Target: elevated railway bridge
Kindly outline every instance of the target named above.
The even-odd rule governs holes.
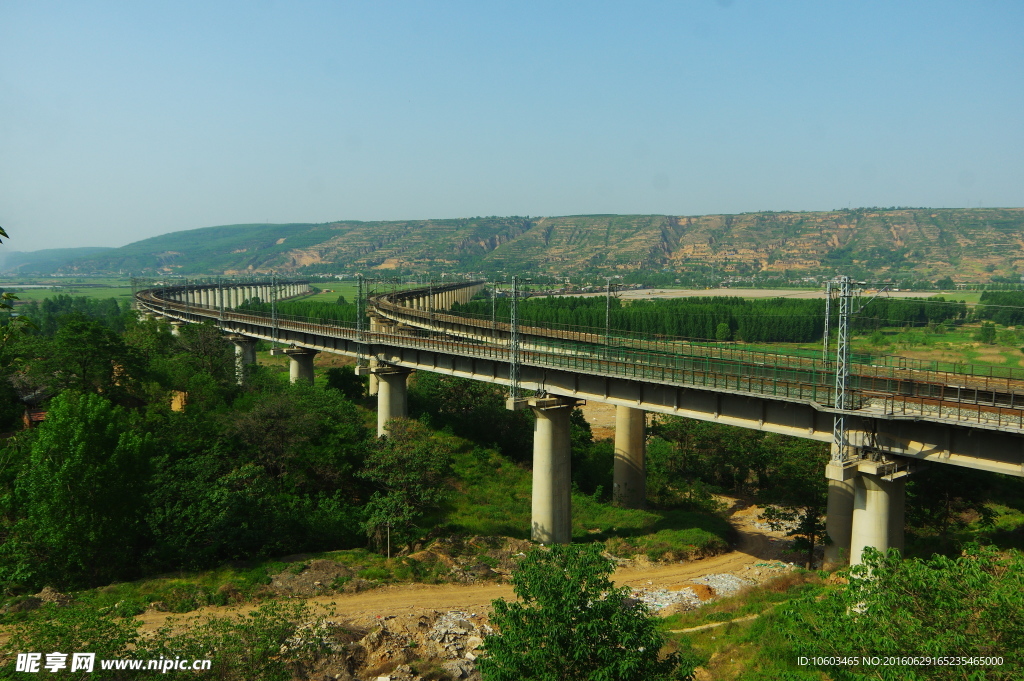
[[[166,318],[173,324],[214,322],[235,345],[240,381],[246,364],[254,362],[257,339],[285,343],[292,381],[311,381],[313,356],[323,351],[356,357],[378,400],[378,434],[385,434],[389,419],[406,415],[406,381],[411,371],[429,371],[507,386],[513,396],[507,406],[532,410],[536,417],[533,464],[532,535],[539,542],[569,542],[571,535],[569,413],[585,399],[617,405],[613,494],[618,504],[641,507],[645,498],[645,411],[669,414],[833,443],[836,415],[845,417],[848,447],[836,448],[825,473],[829,481],[827,563],[859,562],[864,546],[903,548],[904,483],[918,461],[929,461],[1024,477],[1024,374],[939,370],[927,363],[888,358],[884,364],[852,361],[845,409],[835,406],[835,364],[816,358],[679,339],[624,337],[582,330],[520,326],[451,312],[454,302],[465,302],[486,286],[484,282],[461,282],[372,296],[367,303],[368,325],[333,323],[237,310],[243,301],[255,298],[265,301],[304,295],[309,291],[308,281],[199,284],[145,289],[135,295],[141,312]]]

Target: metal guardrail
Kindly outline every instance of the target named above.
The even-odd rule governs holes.
[[[680,339],[605,338],[603,333],[521,327],[522,336],[529,339],[521,351],[521,364],[676,385],[814,403],[833,408],[834,368],[821,360],[766,351],[703,345]],[[860,409],[891,416],[1024,430],[1024,381],[935,370],[854,364],[852,375],[853,411]],[[508,325],[427,310],[419,310],[391,303],[379,304],[380,311],[430,329],[416,335],[359,331],[354,322],[317,321],[302,317],[277,314],[279,329],[345,339],[370,345],[388,345],[505,362],[509,361],[509,349],[493,332],[508,332]],[[218,321],[271,326],[270,313],[226,311],[161,299],[152,289],[138,292],[138,298],[158,312],[169,311]],[[467,326],[473,327],[479,339],[460,338]]]

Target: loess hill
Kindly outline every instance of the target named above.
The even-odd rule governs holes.
[[[65,273],[112,272],[198,274],[239,274],[271,271],[304,274],[348,272],[410,275],[447,271],[522,272],[562,276],[585,272],[663,271],[684,273],[712,270],[721,275],[785,274],[799,276],[836,272],[912,275],[921,279],[984,282],[1000,277],[1017,280],[1024,266],[1024,208],[971,209],[861,209],[820,212],[767,212],[706,216],[600,215],[528,218],[505,217],[377,222],[342,221],[322,224],[260,224],[211,227],[172,233],[63,262],[58,269]]]

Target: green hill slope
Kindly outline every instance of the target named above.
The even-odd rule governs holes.
[[[138,273],[226,274],[270,271],[312,273],[438,274],[445,271],[513,272],[565,276],[582,273],[687,272],[713,271],[722,277],[781,274],[798,276],[835,273],[911,276],[936,280],[949,276],[958,281],[988,281],[996,277],[1017,281],[1024,270],[1024,208],[988,209],[863,209],[820,212],[773,212],[698,216],[637,216],[601,215],[530,218],[513,217],[275,225],[264,224],[211,227],[164,235],[73,261],[61,269],[83,271],[130,271]]]

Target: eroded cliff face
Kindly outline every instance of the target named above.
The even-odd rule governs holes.
[[[986,281],[996,276],[1017,278],[1024,265],[1024,209],[863,209],[822,212],[790,212],[692,216],[639,216],[597,215],[534,218],[502,217],[380,222],[341,222],[316,225],[248,225],[196,230],[166,235],[66,263],[65,271],[254,272],[289,272],[328,267],[424,272],[435,269],[528,271],[562,276],[593,268],[620,271],[654,268],[681,272],[710,265],[720,272],[831,271],[854,265],[882,275],[899,272],[935,279],[950,275],[957,281]]]

